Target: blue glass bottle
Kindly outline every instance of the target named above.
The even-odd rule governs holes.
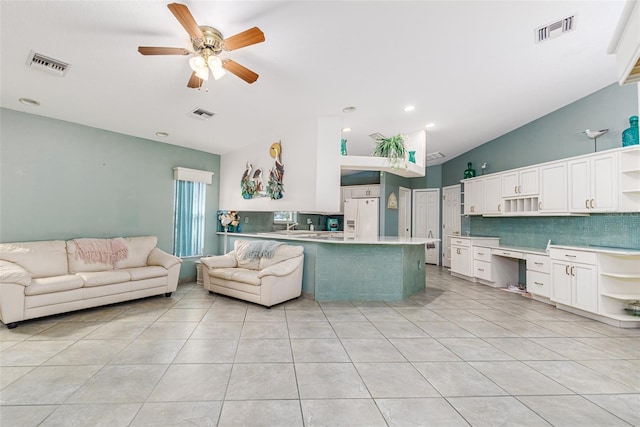
[[[638,115],[629,117],[630,127],[623,132],[622,137],[622,146],[625,147],[625,146],[638,145],[639,143]]]

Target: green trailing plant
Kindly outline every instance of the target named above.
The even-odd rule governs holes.
[[[400,134],[386,138],[381,138],[376,140],[376,145],[372,156],[380,157],[384,157],[388,158],[392,167],[399,167],[406,164],[406,159],[407,151],[405,143],[405,135]]]

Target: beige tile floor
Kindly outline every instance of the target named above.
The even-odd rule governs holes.
[[[157,297],[24,322],[11,331],[0,325],[0,425],[5,426],[320,426],[619,426],[640,425],[640,330],[619,329],[558,310],[550,306],[506,292],[452,278],[445,269],[427,265],[427,290],[401,302],[321,302],[299,299],[268,309],[221,296],[211,295],[195,284],[181,285],[171,298]]]

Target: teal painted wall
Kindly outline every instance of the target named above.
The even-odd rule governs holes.
[[[629,125],[628,117],[638,114],[638,98],[637,85],[620,86],[615,83],[592,94],[465,153],[443,164],[442,175],[443,186],[457,184],[462,177],[468,162],[472,162],[477,174],[481,174],[480,164],[487,162],[486,174],[594,152],[594,142],[581,133],[586,129],[609,129],[608,133],[597,139],[598,151],[614,148],[621,146],[621,134]]]
[[[178,166],[214,172],[213,183],[207,187],[207,208],[205,253],[214,253],[217,247],[216,227],[219,192],[220,156],[57,120],[0,108],[0,241],[4,242],[99,237],[154,235],[158,237],[158,247],[172,253],[173,237],[173,203],[174,193],[173,168]],[[182,265],[181,279],[195,278],[195,265],[187,261]]]
[[[461,179],[469,161],[473,163],[477,173],[481,173],[480,164],[487,162],[486,174],[594,152],[595,143],[581,132],[585,129],[599,129],[608,128],[610,132],[597,139],[597,151],[609,149],[621,146],[621,133],[629,126],[628,117],[638,114],[638,98],[637,85],[620,86],[616,83],[482,145],[443,164],[441,171],[441,181],[443,186],[455,184]],[[640,249],[640,235],[637,231],[640,226],[640,214],[596,214],[586,217],[517,217],[503,218],[461,217],[462,234],[500,236],[501,244],[544,248],[550,238],[556,244],[610,246]],[[413,182],[414,188],[419,188],[422,178],[415,178]]]
[[[411,183],[412,189],[437,188],[442,188],[442,165],[436,165],[434,166],[430,166],[426,168],[426,173],[424,177],[415,178],[411,179]]]

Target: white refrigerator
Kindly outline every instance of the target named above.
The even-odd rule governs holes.
[[[344,203],[344,239],[374,239],[378,237],[379,225],[379,198],[360,198],[356,199],[346,199]]]

